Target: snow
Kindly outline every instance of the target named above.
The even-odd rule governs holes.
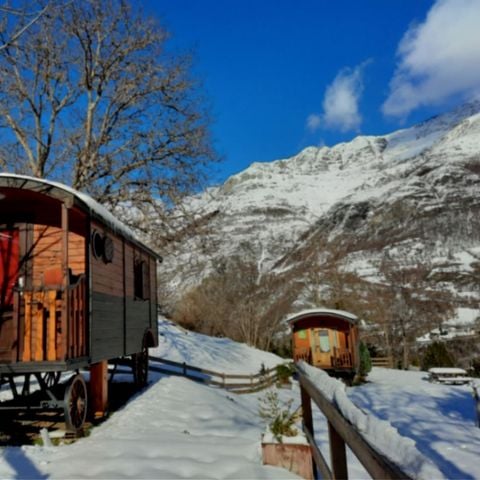
[[[461,307],[456,309],[456,313],[455,318],[446,323],[454,325],[472,326],[476,320],[480,318],[480,313],[478,309]]]
[[[441,478],[441,473],[431,461],[421,455],[415,447],[415,442],[409,438],[403,437],[387,422],[367,414],[351,402],[347,395],[345,385],[339,380],[329,377],[326,372],[301,362],[300,368],[328,399],[339,408],[343,415],[370,444],[376,450],[382,453],[409,475],[413,478]]]
[[[350,320],[354,322],[358,322],[358,317],[351,313],[342,310],[328,309],[307,309],[291,315],[287,318],[287,322],[292,322],[305,316],[316,315],[328,314],[345,317]]]
[[[261,464],[260,440],[265,430],[265,424],[258,414],[259,400],[266,392],[238,395],[178,377],[156,374],[151,377],[149,387],[132,398],[126,406],[111,415],[107,421],[94,428],[89,436],[69,445],[8,447],[0,451],[0,479],[28,478],[71,479],[151,479],[268,479],[297,478],[294,474],[282,469]],[[471,387],[439,385],[428,382],[426,372],[411,372],[374,368],[364,385],[350,388],[307,365],[308,375],[330,397],[370,442],[418,478],[434,478],[471,479],[480,477],[478,454],[480,450],[480,429],[476,427]],[[218,371],[256,373],[262,364],[269,367],[284,361],[278,357],[226,339],[217,339],[182,330],[164,319],[160,321],[159,347],[152,354]],[[328,462],[328,428],[321,411],[313,408],[316,440]],[[349,450],[347,451],[350,478],[363,479],[369,476]],[[295,408],[300,404],[299,386],[294,380],[292,389],[277,389],[282,402],[293,398]]]
[[[258,350],[241,343],[233,342],[227,338],[217,338],[188,331],[161,317],[159,324],[159,346],[150,350],[150,355],[166,358],[173,361],[182,362],[214,371],[233,374],[243,374],[258,373],[264,365],[268,370],[283,362],[282,358],[268,352]]]
[[[433,218],[435,211],[450,212],[453,220],[457,204],[478,198],[478,175],[464,166],[476,164],[480,134],[480,102],[471,102],[454,111],[429,120],[419,125],[381,136],[359,136],[351,141],[328,147],[308,147],[296,155],[271,162],[253,163],[245,170],[231,177],[224,184],[190,200],[192,212],[219,212],[209,224],[209,237],[205,244],[213,246],[210,252],[203,251],[205,235],[197,239],[202,248],[195,247],[194,241],[187,241],[172,254],[167,254],[163,268],[175,294],[179,296],[211,272],[211,257],[220,259],[239,254],[241,246],[249,245],[252,262],[262,258],[262,269],[274,268],[278,272],[303,262],[297,252],[314,256],[316,251],[311,237],[323,237],[322,230],[329,233],[323,252],[332,252],[337,239],[343,241],[350,236],[349,219],[353,218],[360,228],[359,234],[368,233],[373,242],[361,240],[357,250],[339,260],[339,268],[358,274],[364,279],[374,283],[383,281],[379,273],[381,257],[377,248],[375,228],[383,236],[383,228],[394,229],[396,205],[404,207],[398,212],[400,216],[408,211]],[[463,279],[469,279],[478,259],[474,252],[478,247],[475,235],[461,233],[445,242],[442,234],[427,228],[415,239],[420,251],[409,250],[408,239],[402,247],[401,255],[408,256],[409,261],[429,263],[435,259],[431,284],[439,285],[435,278],[446,278],[444,288],[451,288],[457,306],[468,306],[462,297]],[[356,215],[355,208],[364,203],[366,219]],[[384,252],[389,252],[398,240],[395,233]],[[441,242],[433,248],[429,243],[439,238]],[[475,223],[465,222],[465,230]],[[392,217],[383,215],[391,210]]]
[[[369,383],[349,390],[349,397],[357,406],[383,420],[389,421],[401,435],[407,436],[415,441],[416,447],[423,455],[433,461],[444,477],[451,479],[474,479],[480,477],[480,466],[478,462],[478,453],[480,449],[480,430],[475,423],[475,411],[471,386],[455,386],[429,383],[427,372],[401,371],[374,367],[368,377]]]
[[[444,374],[449,375],[453,374],[460,375],[466,375],[467,372],[464,369],[451,367],[433,367],[428,370],[428,372],[436,375],[440,375]]]

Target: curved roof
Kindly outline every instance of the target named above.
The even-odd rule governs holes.
[[[358,317],[351,313],[346,311],[340,310],[321,308],[311,309],[301,311],[297,313],[291,315],[287,317],[287,321],[289,324],[293,324],[300,320],[305,318],[323,315],[333,317],[339,318],[347,321],[353,324],[357,324],[359,321]]]
[[[161,256],[155,252],[138,239],[131,229],[121,222],[103,206],[88,195],[58,182],[51,181],[30,176],[7,173],[0,173],[0,187],[22,189],[34,191],[57,199],[64,202],[68,201],[73,205],[75,205],[111,229],[114,233],[118,233],[142,248],[148,251],[154,256],[161,260]]]

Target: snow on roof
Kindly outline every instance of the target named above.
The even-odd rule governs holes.
[[[309,316],[320,315],[331,315],[344,318],[353,323],[357,323],[359,321],[358,317],[351,313],[346,311],[340,310],[321,308],[314,309],[307,309],[291,315],[287,317],[287,323],[293,323],[301,319]]]
[[[322,370],[311,366],[302,361],[298,365],[301,371],[314,383],[316,387],[341,413],[373,448],[399,466],[402,470],[413,478],[419,479],[424,478],[444,478],[433,462],[422,455],[416,447],[415,441],[400,434],[397,429],[388,422],[367,414],[353,403],[347,396],[345,383],[331,377]]]
[[[116,233],[119,233],[150,251],[156,258],[161,258],[158,254],[145,245],[141,240],[139,240],[133,231],[119,220],[108,210],[102,205],[85,193],[77,191],[71,187],[58,182],[43,179],[29,176],[9,173],[0,173],[0,178],[22,180],[45,185],[56,188],[71,195],[79,201],[88,211],[92,215],[100,220],[109,227]]]

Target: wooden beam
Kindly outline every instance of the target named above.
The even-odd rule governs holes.
[[[328,426],[330,449],[330,454],[332,469],[333,477],[336,479],[348,479],[347,459],[346,454],[346,450],[345,443],[342,437],[339,435],[330,422],[328,422]]]
[[[95,418],[103,418],[107,412],[108,406],[108,360],[103,360],[90,366],[90,396],[92,408],[92,412]]]
[[[44,331],[44,292],[34,292],[34,317],[32,323],[32,359],[35,361],[40,361],[44,360],[44,351],[43,347]]]
[[[50,290],[47,292],[48,304],[48,310],[47,337],[47,361],[53,361],[57,359],[56,354],[57,354],[56,349],[56,302],[57,290]]]
[[[68,267],[68,232],[69,228],[68,223],[68,209],[65,203],[62,203],[61,217],[62,235],[62,272],[63,276],[62,287],[62,300],[61,323],[61,332],[59,336],[58,349],[58,354],[60,361],[68,357],[68,343],[69,335],[68,322],[69,310],[68,287],[69,282]]]
[[[318,478],[318,475],[316,475],[316,469],[318,469],[321,475],[321,478],[325,480],[333,480],[333,475],[320,450],[316,444],[313,434],[309,430],[305,428],[304,432],[310,445],[313,459],[314,463],[313,470],[314,468],[314,479]]]
[[[300,368],[298,368],[300,384],[327,418],[332,427],[349,447],[360,461],[372,478],[385,479],[412,479],[396,465],[380,453],[371,447],[361,435],[321,393],[307,376]]]
[[[31,323],[32,319],[32,314],[31,309],[33,298],[33,292],[24,292],[25,309],[24,316],[24,332],[23,353],[22,358],[24,362],[31,361],[31,339],[32,327]]]

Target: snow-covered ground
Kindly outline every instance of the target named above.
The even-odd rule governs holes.
[[[3,448],[0,459],[0,479],[50,478],[54,479],[157,478],[266,479],[297,478],[290,472],[261,464],[260,438],[265,427],[258,413],[259,400],[264,394],[237,395],[218,389],[198,384],[183,378],[152,375],[150,387],[138,395],[101,425],[92,430],[91,435],[72,444],[53,447],[29,446]],[[369,382],[361,387],[347,388],[346,393],[360,409],[392,424],[399,433],[414,440],[416,445],[415,454],[425,457],[427,463],[432,462],[445,478],[479,478],[480,429],[476,427],[471,387],[438,385],[427,382],[425,373],[396,371],[376,368],[369,376]],[[161,322],[159,346],[152,354],[218,371],[250,373],[257,373],[262,365],[269,367],[281,362],[280,358],[225,339],[216,339],[181,330],[166,322]],[[319,411],[314,411],[314,419],[317,441],[328,459],[327,426]],[[351,478],[369,478],[360,464],[349,453],[349,470]],[[298,385],[294,384],[292,390],[279,390],[282,400],[293,398],[297,405],[300,400]]]

